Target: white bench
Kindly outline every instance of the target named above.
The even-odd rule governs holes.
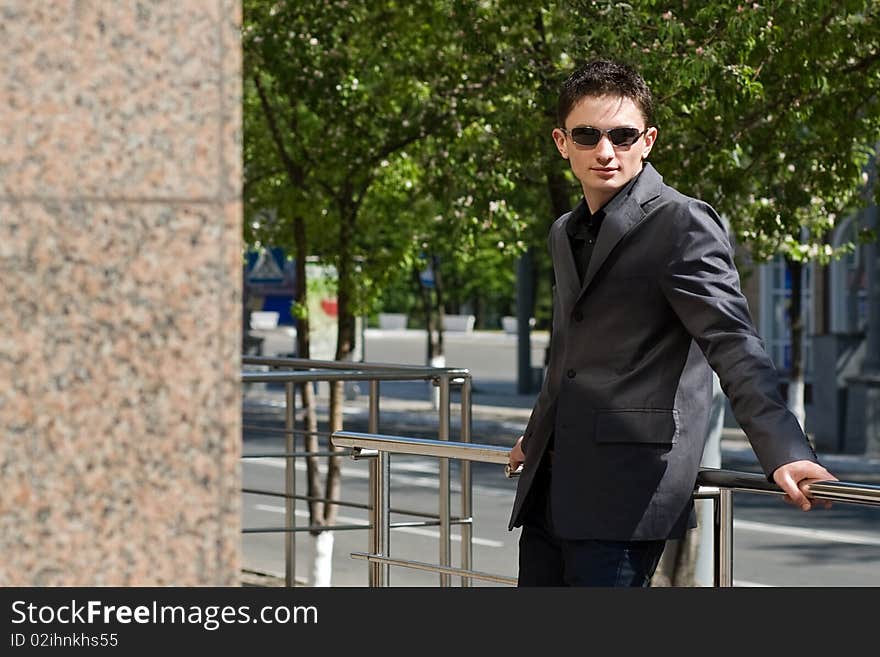
[[[469,332],[473,331],[475,323],[475,315],[472,314],[466,315],[445,314],[443,318],[443,331]]]
[[[506,334],[518,334],[518,318],[515,316],[502,316],[501,321],[502,328]],[[529,319],[529,324],[530,328],[534,328],[536,321],[534,317]]]
[[[280,313],[275,311],[252,311],[250,318],[250,328],[256,330],[267,330],[277,328]]]
[[[397,330],[406,329],[408,318],[406,314],[400,313],[379,313],[378,320],[380,329],[389,330]]]

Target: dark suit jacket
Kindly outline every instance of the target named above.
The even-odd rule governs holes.
[[[551,227],[549,242],[555,277],[550,358],[544,383],[524,432],[524,461],[509,527],[520,526],[524,501],[552,433],[554,437],[551,489],[552,522],[558,536],[570,539],[642,540],[680,537],[693,522],[692,496],[706,433],[712,393],[711,366],[718,374],[735,415],[768,478],[778,466],[800,459],[817,460],[797,421],[780,395],[778,376],[755,331],[732,258],[732,250],[720,218],[712,208],[665,185],[656,170],[648,163],[633,185],[606,204],[606,215],[582,285],[578,279],[565,226],[572,213],[561,216]]]

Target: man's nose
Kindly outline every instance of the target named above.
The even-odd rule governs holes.
[[[603,133],[600,138],[595,148],[596,150],[596,157],[606,161],[612,159],[614,156],[614,147],[608,135]]]

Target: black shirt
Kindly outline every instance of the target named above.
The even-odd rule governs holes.
[[[579,278],[582,284],[589,264],[602,223],[606,215],[606,210],[610,210],[612,214],[620,203],[615,202],[618,198],[622,200],[627,196],[641,172],[634,177],[594,214],[591,213],[584,198],[573,210],[570,218],[565,225]]]
[[[583,282],[601,225],[605,215],[604,209],[600,208],[596,214],[591,214],[586,201],[582,200],[574,209],[570,218],[566,225],[566,229],[580,282]]]

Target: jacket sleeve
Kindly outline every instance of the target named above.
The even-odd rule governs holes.
[[[530,441],[538,425],[547,414],[552,412],[552,408],[555,402],[550,392],[550,377],[548,372],[543,379],[541,389],[537,397],[525,429],[523,433],[523,440],[521,446],[524,453],[528,455]],[[551,341],[549,347],[552,353],[553,345],[553,339],[551,335]]]
[[[527,455],[531,439],[538,425],[551,409],[554,403],[551,393],[550,371],[548,370],[543,378],[541,389],[537,397],[525,429],[523,433],[522,450]],[[548,362],[552,362],[554,351],[553,343],[558,340],[558,333],[556,329],[556,314],[560,311],[557,304],[556,285],[552,286],[552,300],[551,311],[553,315],[553,323],[550,337]],[[548,248],[551,258],[551,262],[555,264],[555,257],[553,247],[552,229],[548,238]]]
[[[740,289],[739,276],[734,264],[730,244],[720,218],[712,208],[703,202],[691,200],[671,213],[670,234],[674,235],[660,282],[663,293],[679,319],[696,342],[719,377],[736,419],[744,430],[768,480],[779,466],[798,460],[818,461],[797,420],[787,407],[780,393],[778,374],[754,327],[746,300]]]

